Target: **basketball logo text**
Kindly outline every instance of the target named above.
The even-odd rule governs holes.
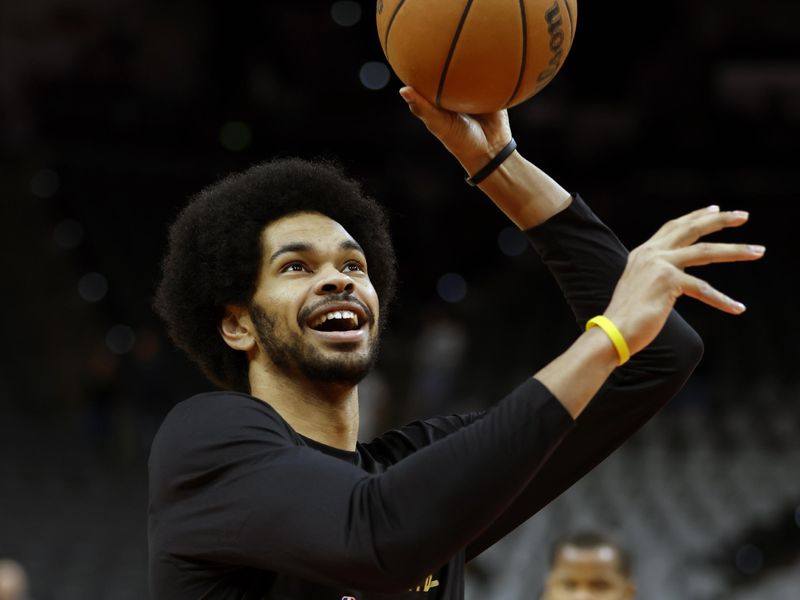
[[[546,11],[544,17],[548,25],[549,45],[552,55],[547,67],[538,75],[537,80],[538,81],[537,90],[540,89],[550,81],[555,75],[562,60],[563,56],[564,33],[562,26],[563,22],[559,7],[558,0],[556,0],[551,8]]]

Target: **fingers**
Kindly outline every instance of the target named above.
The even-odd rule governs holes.
[[[399,92],[401,96],[407,104],[411,112],[421,120],[431,132],[440,137],[444,134],[451,125],[456,115],[452,112],[440,109],[433,105],[410,86],[404,86]]]
[[[746,223],[749,217],[748,213],[744,211],[720,211],[718,206],[713,206],[694,211],[667,223],[653,236],[652,241],[662,247],[675,248],[693,244],[699,239],[710,234],[732,227],[738,227]]]
[[[737,315],[743,313],[746,309],[745,305],[740,302],[734,300],[716,289],[706,282],[698,278],[686,273],[681,273],[681,291],[686,295],[727,313]]]
[[[747,261],[753,261],[762,258],[765,252],[765,247],[758,245],[719,243],[699,243],[686,247],[668,251],[664,254],[668,261],[681,268],[719,263]]]
[[[491,113],[477,114],[470,115],[473,119],[479,123],[484,130],[499,130],[503,129],[508,130],[510,136],[510,124],[507,110],[503,108],[503,110]]]
[[[468,115],[438,108],[411,87],[407,86],[400,89],[400,95],[407,103],[411,112],[421,120],[432,134],[458,159],[465,171],[473,173],[483,166],[507,144],[511,136],[507,112],[503,111],[481,115]]]

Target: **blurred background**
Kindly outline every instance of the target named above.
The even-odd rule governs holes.
[[[378,367],[362,386],[363,438],[416,417],[488,407],[565,348],[579,331],[548,274],[516,230],[478,191],[465,185],[460,167],[411,115],[397,94],[400,84],[387,67],[375,32],[374,1],[317,1],[5,0],[0,7],[0,321],[6,342],[0,346],[0,555],[24,566],[34,600],[146,599],[146,463],[150,441],[165,413],[179,400],[212,387],[168,341],[150,305],[169,225],[188,196],[227,173],[276,156],[334,157],[389,209],[400,265],[400,290]],[[706,356],[688,385],[667,408],[586,478],[469,567],[468,598],[537,599],[551,541],[579,527],[615,532],[631,549],[641,599],[800,599],[800,381],[796,335],[800,159],[800,4],[786,0],[741,3],[680,0],[644,10],[640,3],[581,3],[576,40],[559,76],[536,97],[509,112],[520,151],[585,200],[631,249],[648,238],[664,221],[708,204],[751,211],[751,223],[725,238],[767,245],[762,262],[704,269],[702,275],[750,309],[739,318],[726,315],[683,298],[677,307],[705,339]]]

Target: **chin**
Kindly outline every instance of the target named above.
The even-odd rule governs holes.
[[[370,370],[371,365],[360,367],[353,366],[346,368],[340,365],[321,366],[314,367],[304,366],[302,370],[308,379],[314,381],[321,383],[355,386],[366,377]]]
[[[307,378],[311,380],[326,383],[355,386],[368,375],[375,361],[375,353],[360,353],[356,356],[341,357],[332,357],[327,359],[303,362],[299,368]]]

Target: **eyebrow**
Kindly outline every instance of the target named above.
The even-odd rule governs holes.
[[[269,260],[270,263],[274,262],[279,256],[287,253],[300,252],[310,252],[315,250],[315,247],[311,244],[303,242],[293,242],[285,245],[281,247],[272,254]],[[343,250],[356,250],[365,256],[365,253],[361,246],[354,240],[350,239],[341,242],[339,248]]]

